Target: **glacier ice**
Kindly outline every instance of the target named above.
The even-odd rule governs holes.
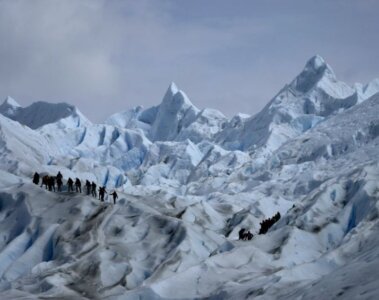
[[[6,299],[14,298],[133,299],[248,299],[330,299],[338,297],[372,299],[379,295],[377,270],[379,217],[379,165],[378,160],[379,138],[379,80],[374,80],[366,85],[356,84],[352,87],[338,80],[332,69],[321,56],[315,56],[307,62],[303,71],[268,103],[261,112],[253,116],[239,114],[229,119],[216,109],[197,109],[185,94],[172,82],[160,104],[149,108],[137,107],[113,114],[102,124],[93,124],[74,106],[63,103],[56,104],[38,102],[24,108],[9,96],[0,107],[0,297]],[[120,196],[115,206],[108,196],[104,203],[83,194],[69,192],[53,193],[30,182],[35,171],[45,174],[63,173],[65,184],[68,177],[93,181],[106,187],[108,192],[116,190]],[[282,217],[266,234],[258,235],[260,222],[280,211]],[[239,228],[249,228],[254,234],[252,241],[238,241]]]

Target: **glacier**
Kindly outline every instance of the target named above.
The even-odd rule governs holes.
[[[116,113],[99,124],[92,123],[73,104],[38,102],[24,108],[9,96],[0,106],[0,299],[330,299],[373,299],[378,297],[379,210],[379,78],[365,85],[357,83],[352,86],[338,80],[333,70],[318,54],[309,60],[299,75],[277,93],[260,112],[252,116],[241,114],[229,118],[216,109],[198,109],[175,83],[171,83],[160,104],[146,109],[140,106]],[[42,175],[62,173],[65,184],[69,177],[93,181],[110,191],[117,190],[120,199],[114,204],[109,195],[104,202],[84,194],[64,191],[56,194],[31,182],[35,171]],[[258,235],[261,221],[278,213],[283,217],[264,234]],[[238,230],[248,228],[255,235],[251,241],[238,241]]]

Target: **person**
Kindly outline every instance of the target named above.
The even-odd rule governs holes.
[[[253,235],[250,231],[249,229],[246,234],[245,232],[244,235],[243,240],[251,240],[253,237]]]
[[[57,187],[58,192],[61,192],[62,188],[61,190],[63,183],[63,179],[62,181],[63,177],[62,174],[59,172],[61,171],[59,171],[56,177]]]
[[[58,178],[58,176],[56,180],[57,184],[57,191],[60,192],[62,191],[62,187],[63,183],[62,178]]]
[[[238,233],[239,235],[239,240],[243,240],[246,228],[245,230],[245,228],[241,228]]]
[[[52,191],[52,189],[55,193],[55,177],[53,176],[49,176],[48,183],[48,187],[49,191]]]
[[[107,194],[105,187],[105,186],[101,187],[99,189],[99,199],[102,201],[100,202],[104,202],[104,197],[106,192]]]
[[[97,193],[96,188],[97,186],[95,182],[92,182],[91,186],[92,188],[92,196],[96,198],[97,197]]]
[[[41,188],[44,184],[45,186],[45,188],[48,189],[49,180],[49,176],[47,175],[46,175],[42,177],[41,186]]]
[[[39,173],[35,172],[33,178],[33,183],[37,185],[39,184],[39,181],[40,177]]]
[[[116,204],[116,200],[118,197],[118,196],[115,190],[114,191],[114,192],[109,195],[112,195],[113,196],[113,200],[114,204]]]
[[[61,179],[62,181],[63,177],[63,176],[60,171],[59,171],[56,177],[56,179]]]
[[[90,195],[91,191],[91,182],[90,184],[89,180],[86,180],[87,195]]]
[[[82,193],[80,192],[82,192],[81,189],[81,182],[79,178],[76,178],[75,183],[76,192]]]
[[[73,183],[74,183],[72,179],[69,177],[67,183],[68,188],[68,192],[72,191],[73,192],[74,191],[73,187]]]

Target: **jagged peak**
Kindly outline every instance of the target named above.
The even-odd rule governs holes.
[[[164,106],[165,107],[170,107],[170,109],[174,109],[178,110],[182,107],[188,108],[189,107],[194,107],[197,111],[197,109],[192,103],[189,99],[187,95],[181,90],[180,90],[174,82],[173,83],[172,81],[167,90],[160,106],[160,107]]]
[[[331,80],[332,81],[336,81],[336,77],[332,69],[320,55],[315,55],[307,61],[306,65],[302,71],[293,81],[290,86],[300,92],[306,93],[311,89],[319,82],[323,79]]]
[[[316,56],[311,57],[307,62],[305,66],[305,69],[310,69],[317,70],[324,69],[329,66],[328,65],[323,58],[319,55],[314,55]]]
[[[15,101],[17,100],[14,100],[11,96],[7,96],[4,101],[2,105],[3,106],[7,105],[8,106],[16,107],[20,107],[22,106]]]
[[[172,94],[176,94],[179,90],[176,84],[174,83],[176,82],[171,82],[169,86],[168,90],[172,92]]]

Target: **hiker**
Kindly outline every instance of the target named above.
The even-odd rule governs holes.
[[[57,191],[60,192],[62,191],[63,179],[62,181],[63,177],[62,174],[59,172],[61,171],[59,171],[56,177],[57,187]]]
[[[68,192],[72,191],[73,192],[74,191],[73,187],[73,183],[74,183],[72,179],[69,177],[67,183],[68,188]]]
[[[105,186],[101,187],[99,189],[99,199],[102,201],[100,202],[104,202],[104,197],[106,192],[107,194],[105,187]]]
[[[113,196],[113,200],[114,204],[116,204],[116,200],[118,197],[118,196],[115,190],[114,191],[114,192],[109,195],[112,195]]]
[[[63,177],[63,176],[60,171],[59,171],[56,177],[56,179],[61,179],[62,181]]]
[[[80,192],[82,192],[81,189],[81,182],[79,178],[76,178],[75,182],[75,186],[76,192],[82,193]]]
[[[239,240],[243,240],[244,236],[244,234],[246,230],[245,228],[241,228],[238,233],[239,235]]]
[[[57,191],[60,192],[62,191],[62,188],[63,182],[61,177],[58,178],[58,176],[56,180],[57,184]]]
[[[90,195],[91,191],[91,182],[90,184],[89,180],[86,180],[87,195]]]
[[[45,188],[48,189],[49,177],[50,176],[47,175],[43,176],[41,184],[41,188],[44,184],[45,186]]]
[[[253,234],[248,230],[247,232],[243,234],[243,239],[244,241],[249,240],[251,240],[253,238]]]
[[[281,217],[280,213],[278,212],[272,217],[264,220],[260,223],[261,227],[259,233],[259,234],[263,234],[267,233],[267,232]]]
[[[50,191],[54,190],[55,193],[55,178],[54,176],[49,176],[48,181],[48,187],[49,191]]]
[[[95,182],[92,182],[91,186],[92,188],[92,196],[96,198],[97,197],[97,193],[96,188],[97,186]]]
[[[33,178],[33,183],[37,185],[39,184],[40,175],[36,172],[35,171]]]

